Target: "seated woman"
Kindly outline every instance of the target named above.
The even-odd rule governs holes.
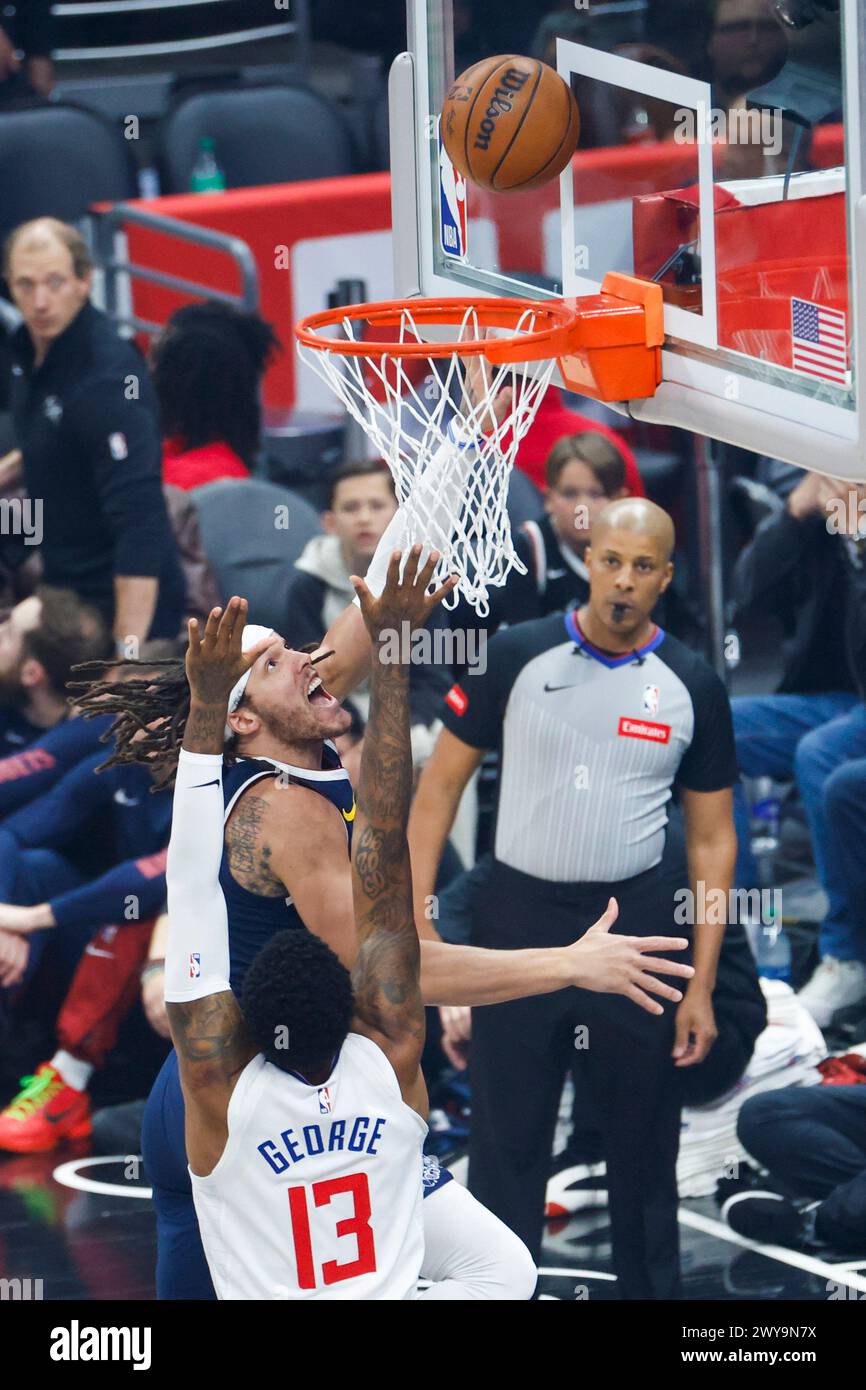
[[[188,305],[173,314],[152,352],[151,367],[163,423],[163,481],[185,491],[223,478],[248,478],[260,446],[261,417],[259,392],[263,375],[280,345],[270,325],[255,313],[248,314],[217,302]]]

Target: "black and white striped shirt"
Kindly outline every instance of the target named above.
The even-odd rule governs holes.
[[[738,776],[729,701],[722,681],[700,656],[658,627],[641,649],[619,656],[601,651],[586,639],[573,612],[524,623],[496,636],[489,645],[486,673],[466,676],[447,696],[443,721],[457,738],[475,748],[501,748],[501,769],[494,851],[497,859],[520,871],[553,882],[614,882],[645,872],[661,860],[673,785],[707,793],[731,786]]]

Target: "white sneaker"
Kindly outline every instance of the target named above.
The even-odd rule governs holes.
[[[835,1012],[866,998],[866,965],[857,960],[841,961],[829,955],[822,959],[809,981],[798,993],[797,997],[821,1029],[828,1027]]]

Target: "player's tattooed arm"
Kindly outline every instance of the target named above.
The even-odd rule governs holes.
[[[198,696],[192,696],[190,710],[184,729],[183,746],[190,752],[220,753],[223,747],[226,710],[226,701],[204,704]]]
[[[231,1085],[253,1054],[238,1002],[232,992],[222,992],[184,1003],[168,1002],[166,1006],[173,1039],[187,1083],[197,1089],[208,1086]]]
[[[414,923],[406,825],[412,785],[408,708],[408,679],[405,667],[383,665],[374,658],[371,711],[366,733],[357,798],[356,827],[353,849],[353,890],[359,938],[359,951],[353,976],[357,1013],[367,1024],[395,1042],[410,1036],[423,1042],[424,1016],[420,988],[420,949]]]
[[[350,970],[356,956],[356,932],[349,876],[335,875],[334,865],[346,859],[346,825],[337,808],[310,789],[274,778],[260,782],[240,798],[226,826],[225,839],[228,865],[235,880],[246,890],[270,898],[290,897],[306,928],[323,939]]]
[[[356,1003],[356,1024],[362,1032],[369,1030],[391,1058],[406,1098],[417,1104],[420,1056],[424,1040],[424,1008],[420,987],[420,947],[414,924],[411,872],[406,831],[412,791],[412,771],[407,666],[388,659],[380,639],[383,633],[423,626],[435,605],[454,586],[451,581],[431,596],[427,592],[438,557],[435,551],[421,568],[419,547],[412,548],[400,577],[400,553],[393,555],[382,597],[375,599],[363,581],[352,577],[373,646],[371,702],[360,771],[352,862],[353,893],[359,943],[353,978]]]
[[[200,1176],[208,1175],[219,1161],[228,1138],[228,1107],[233,1090],[243,1070],[258,1051],[249,1038],[237,999],[231,991],[222,991],[184,1002],[166,1001],[166,1008],[172,1039],[177,1053],[180,1078],[185,1102],[185,1128],[187,1155],[193,1172]]]

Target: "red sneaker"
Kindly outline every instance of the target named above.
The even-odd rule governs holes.
[[[35,1075],[22,1078],[22,1090],[0,1114],[0,1149],[19,1153],[53,1150],[62,1140],[88,1137],[91,1132],[90,1103],[89,1095],[69,1087],[51,1064],[46,1062],[37,1067]]]

